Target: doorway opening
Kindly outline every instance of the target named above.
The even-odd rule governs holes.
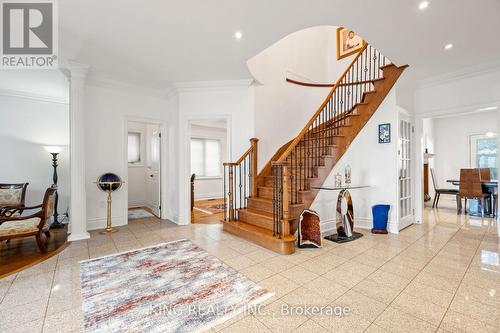
[[[205,223],[212,224],[221,223],[224,213],[224,193],[223,162],[228,160],[228,125],[226,119],[208,119],[206,120],[192,120],[189,122],[190,144],[190,153],[191,191],[190,195],[191,207],[191,223]]]
[[[161,128],[159,124],[136,121],[127,121],[127,155],[128,177],[128,221],[150,219],[157,220],[161,218],[161,159]]]
[[[461,170],[472,169],[487,169],[488,177],[481,173],[478,180],[485,194],[491,193],[493,198],[497,185],[493,183],[498,179],[498,110],[495,108],[487,110],[473,110],[450,114],[449,113],[432,115],[428,117],[422,118],[422,140],[423,166],[419,166],[423,181],[423,211],[437,217],[442,217],[441,214],[458,213],[460,217],[480,215],[485,211],[489,217],[495,210],[495,199],[486,200],[485,203],[469,198],[467,204],[465,202],[469,195],[467,181],[461,182]]]

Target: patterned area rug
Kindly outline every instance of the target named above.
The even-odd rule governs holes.
[[[205,330],[230,318],[274,296],[230,267],[204,251],[188,240],[181,240],[173,242],[81,262],[80,268],[82,296],[82,305],[86,332],[197,332]]]
[[[128,220],[132,220],[148,218],[155,217],[152,213],[143,209],[135,209],[133,210],[129,210],[128,213]]]

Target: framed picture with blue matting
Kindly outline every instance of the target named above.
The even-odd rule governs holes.
[[[380,143],[390,143],[391,141],[391,125],[388,123],[384,124],[379,124],[378,131],[379,144]]]

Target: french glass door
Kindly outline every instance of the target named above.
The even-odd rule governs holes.
[[[414,222],[413,195],[413,191],[412,184],[413,180],[412,159],[413,131],[413,127],[409,119],[400,115],[399,130],[398,155],[399,155],[399,178],[398,182],[399,198],[399,205],[398,209],[399,213],[399,230],[406,228]]]

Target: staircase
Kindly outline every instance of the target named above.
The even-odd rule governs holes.
[[[347,150],[357,135],[375,112],[407,66],[397,67],[370,45],[366,45],[357,55],[333,87],[325,100],[299,134],[292,140],[281,147],[261,171],[257,174],[258,139],[251,139],[251,146],[239,160],[233,163],[224,163],[225,214],[223,224],[224,231],[240,236],[278,253],[290,254],[295,251],[295,235],[297,218],[304,209],[309,208],[318,193],[313,187],[322,185],[335,165]]]

